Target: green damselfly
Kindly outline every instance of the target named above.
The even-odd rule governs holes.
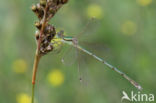
[[[138,89],[141,90],[142,90],[142,87],[136,82],[127,75],[119,70],[119,69],[113,66],[103,59],[102,59],[91,52],[85,49],[79,45],[78,46],[78,42],[77,38],[71,36],[67,36],[63,35],[63,31],[60,31],[53,40],[53,45],[55,45],[55,43],[60,42],[66,44],[67,44],[74,47],[79,50],[91,56],[98,61],[104,64],[111,69],[116,72],[127,80],[134,86]]]

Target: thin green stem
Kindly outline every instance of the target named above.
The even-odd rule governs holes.
[[[34,103],[34,96],[35,92],[34,94],[35,90],[35,84],[37,71],[40,59],[41,56],[40,55],[38,52],[39,51],[36,51],[36,55],[35,56],[33,68],[32,81],[32,99],[31,103]]]
[[[31,103],[34,103],[34,97],[35,85],[32,84],[32,99]]]

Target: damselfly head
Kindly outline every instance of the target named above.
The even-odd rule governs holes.
[[[58,32],[57,35],[59,38],[63,38],[64,36],[64,31],[62,30]]]

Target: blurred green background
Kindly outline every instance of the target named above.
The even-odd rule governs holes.
[[[69,0],[67,5],[63,6],[51,21],[51,22],[56,28],[64,30],[67,35],[75,36],[84,31],[80,37],[78,37],[82,46],[87,49],[108,61],[111,64],[117,67],[142,85],[143,89],[142,93],[150,94],[148,93],[156,94],[156,52],[156,0]],[[121,103],[122,91],[126,91],[130,95],[130,91],[138,92],[137,89],[119,75],[91,57],[80,52],[77,60],[75,54],[65,52],[68,47],[64,44],[60,50],[53,52],[42,58],[39,67],[37,79],[36,98],[35,96],[36,103]],[[0,103],[30,103],[31,93],[31,80],[33,61],[36,47],[36,43],[34,38],[34,34],[36,30],[33,23],[38,20],[31,10],[31,5],[37,3],[37,0],[0,0],[0,74]],[[65,55],[67,59],[67,63],[63,64],[60,59]],[[78,72],[78,64],[80,64],[80,72]],[[79,81],[79,76],[82,76],[82,81]],[[85,26],[89,21],[89,26]],[[96,19],[91,20],[92,16]],[[124,103],[130,103],[125,100]],[[74,64],[70,63],[74,61]]]

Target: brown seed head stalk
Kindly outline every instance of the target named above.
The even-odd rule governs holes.
[[[67,3],[68,0],[40,0],[40,3],[37,4],[32,6],[32,10],[36,15],[38,17],[39,21],[36,22],[35,25],[38,30],[37,31],[35,35],[36,37],[37,44],[37,48],[39,55],[44,55],[53,50],[53,47],[51,43],[50,43],[52,39],[53,39],[56,34],[56,32],[55,27],[50,24],[48,24],[49,20],[53,17],[62,6],[63,4]]]
[[[37,16],[38,20],[39,21],[35,22],[35,27],[36,25],[37,30],[35,34],[37,45],[36,53],[34,63],[33,69],[32,82],[33,86],[32,91],[32,103],[34,102],[34,92],[36,77],[37,70],[39,62],[41,57],[50,52],[53,50],[53,46],[51,42],[51,41],[54,37],[56,35],[56,31],[54,26],[50,24],[49,23],[50,19],[54,16],[61,7],[69,1],[67,0],[40,0],[40,3],[36,4],[37,5],[32,5],[32,10],[35,14]]]

